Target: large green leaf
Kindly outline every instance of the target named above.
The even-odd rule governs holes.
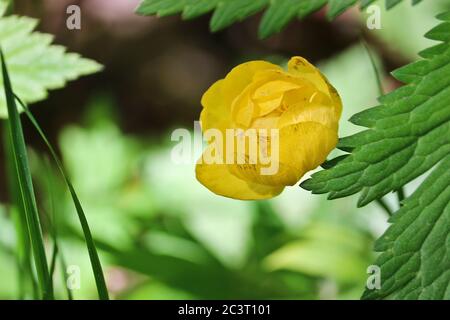
[[[450,156],[450,12],[437,17],[443,22],[426,34],[427,38],[443,42],[420,53],[423,59],[394,71],[393,75],[406,85],[380,98],[381,105],[367,110],[353,116],[349,121],[369,129],[340,140],[338,147],[351,153],[346,156],[330,162],[331,168],[313,174],[312,178],[302,183],[302,187],[316,193],[329,193],[330,199],[348,196],[362,191],[357,206],[362,206],[391,192],[400,188],[437,165],[433,172],[415,193],[403,202],[403,206],[394,216],[392,220],[394,224],[378,242],[376,249],[384,252],[376,264],[381,266],[383,283],[381,289],[365,295],[370,298],[383,298],[389,295],[401,298],[449,298],[450,274],[449,270],[450,262],[448,254],[450,247],[449,236],[450,232],[449,215],[450,192],[449,188]]]
[[[52,35],[37,32],[33,32],[39,20],[14,15],[8,16],[3,16],[7,6],[5,1],[0,0],[0,43],[7,62],[13,88],[16,94],[27,103],[37,102],[47,97],[47,90],[60,88],[64,86],[67,81],[76,79],[80,76],[90,74],[98,71],[103,67],[90,59],[85,59],[74,53],[67,53],[64,47],[56,45],[51,45],[53,39]],[[0,78],[0,119],[7,116],[5,95],[2,88],[4,84]]]
[[[137,10],[137,13],[144,15],[151,15],[166,16],[176,14],[181,12],[184,19],[191,19],[207,13],[214,10],[210,25],[210,29],[214,32],[225,28],[236,22],[240,21],[267,7],[268,8],[262,19],[259,30],[259,37],[265,38],[279,31],[296,16],[300,18],[304,17],[320,9],[329,4],[328,15],[331,20],[350,7],[356,4],[359,0],[143,0]],[[361,0],[360,3],[362,10],[377,0]],[[386,7],[391,8],[403,0],[386,0]],[[413,5],[422,0],[412,0]]]
[[[362,298],[371,299],[383,298],[404,299],[450,299],[450,188],[449,184],[450,178],[450,155],[445,158],[415,193],[404,202],[404,206],[390,219],[393,224],[387,231],[376,243],[375,249],[382,252],[375,264],[381,268],[381,288],[377,290],[367,290]]]
[[[355,124],[367,127],[370,129],[342,139],[337,146],[344,150],[353,150],[353,152],[329,170],[318,172],[302,184],[303,187],[316,193],[330,193],[329,199],[347,196],[362,191],[358,204],[362,206],[394,190],[398,189],[431,168],[450,152],[450,59],[450,21],[445,21],[427,34],[428,38],[445,42],[420,53],[426,59],[410,64],[392,73],[397,79],[408,84],[380,98],[381,105],[364,111],[353,116],[350,121]],[[441,15],[439,19],[447,19],[447,15]]]

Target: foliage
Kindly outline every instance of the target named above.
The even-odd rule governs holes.
[[[36,102],[47,98],[47,90],[60,88],[64,87],[67,81],[76,79],[81,76],[97,72],[103,67],[96,62],[82,57],[75,53],[66,53],[66,49],[59,45],[51,45],[53,39],[52,35],[32,31],[37,27],[38,20],[27,17],[14,15],[4,16],[5,11],[7,6],[5,2],[0,2],[0,43],[7,62],[14,92],[26,103]],[[0,118],[7,117],[5,94],[0,89]],[[0,88],[4,84],[0,78]]]
[[[355,115],[339,129],[346,134],[353,133],[352,123],[366,129],[341,140],[338,146],[345,154],[330,161],[301,186],[315,193],[328,193],[328,199],[345,198],[330,202],[298,188],[273,200],[243,203],[215,197],[194,182],[191,167],[173,165],[170,161],[170,149],[164,144],[124,135],[111,120],[111,113],[90,106],[92,124],[65,128],[59,141],[67,171],[26,106],[17,105],[15,94],[28,103],[44,99],[48,90],[63,87],[67,81],[102,69],[99,64],[51,44],[53,36],[33,31],[38,20],[13,15],[5,16],[9,0],[0,0],[0,43],[5,56],[0,84],[0,118],[5,118],[6,170],[13,205],[0,205],[0,298],[58,298],[66,296],[63,251],[71,249],[66,262],[82,268],[82,289],[74,294],[78,298],[109,297],[96,249],[108,264],[107,272],[111,279],[110,295],[117,298],[174,299],[278,299],[355,298],[361,295],[366,281],[366,268],[374,259],[369,249],[375,233],[371,225],[375,215],[349,208],[354,195],[360,193],[358,206],[370,206],[395,190],[401,199],[402,189],[414,183],[420,186],[408,197],[400,202],[400,207],[389,220],[391,224],[376,243],[375,250],[381,253],[374,264],[381,268],[381,289],[364,291],[363,299],[450,299],[450,186],[450,12],[438,17],[442,22],[427,34],[427,39],[442,42],[421,52],[422,59],[397,70],[393,74],[404,86],[380,98],[380,105]],[[139,14],[164,16],[182,13],[183,19],[192,19],[212,11],[211,30],[217,31],[265,9],[258,35],[264,38],[282,30],[293,18],[303,18],[326,6],[328,18],[332,19],[358,3],[363,10],[376,0],[143,0],[138,9]],[[321,68],[343,97],[346,114],[352,114],[373,98],[367,54],[357,45]],[[419,42],[404,33],[421,29],[413,18],[414,29],[401,24],[409,19],[395,14],[395,24],[389,24],[383,15],[383,29],[372,33],[387,38],[396,33],[395,48],[409,56]],[[57,167],[50,168],[40,156],[26,148],[19,111],[25,111],[55,158]],[[126,278],[126,288],[114,288],[116,273]],[[403,0],[385,0],[386,10],[398,5]],[[47,244],[53,244],[53,256],[48,260]],[[89,214],[89,227],[78,194]],[[59,283],[54,275],[55,270],[63,275]],[[58,213],[58,219],[50,219],[48,212]],[[40,194],[44,190],[51,194],[49,198]],[[74,203],[79,216],[72,215]],[[17,278],[9,276],[16,269]],[[63,179],[55,178],[59,170]],[[79,192],[75,194],[71,179]],[[384,218],[379,229],[385,228]]]
[[[409,61],[415,61],[420,57],[417,53],[435,44],[434,41],[422,36],[436,25],[436,21],[435,16],[450,9],[450,2],[446,0],[436,0],[432,1],[423,1],[417,6],[411,6],[409,1],[404,1],[390,10],[381,7],[380,15],[382,28],[370,30],[370,36],[376,38],[394,54],[401,55]],[[365,13],[361,15],[361,23],[366,23],[370,13]],[[359,105],[360,111],[363,104]]]
[[[214,10],[210,23],[210,28],[212,32],[218,31],[246,18],[267,7],[260,24],[259,31],[260,38],[266,38],[273,34],[281,31],[290,21],[296,17],[301,18],[305,17],[320,9],[328,4],[329,8],[327,13],[328,19],[333,19],[358,2],[358,0],[180,0],[143,0],[137,10],[138,13],[144,15],[157,15],[161,17],[176,14],[181,11],[183,19],[192,19]],[[393,7],[403,0],[386,0],[386,6],[388,9]],[[361,0],[361,9],[364,9],[377,0]],[[422,0],[412,0],[413,5]]]
[[[4,16],[8,6],[8,1],[0,1],[0,35],[2,71],[1,85],[4,89],[0,96],[0,117],[6,117],[4,142],[6,146],[10,191],[16,207],[11,210],[19,216],[16,227],[19,241],[18,251],[26,255],[31,255],[29,247],[31,243],[39,287],[39,292],[34,298],[53,299],[53,269],[57,253],[56,237],[52,261],[51,272],[48,265],[43,235],[43,222],[39,212],[29,167],[28,156],[20,118],[19,110],[25,111],[41,137],[49,148],[66,182],[72,196],[83,229],[99,291],[100,298],[107,299],[108,295],[101,267],[80,202],[71,183],[68,178],[63,167],[56,154],[37,122],[17,94],[27,101],[36,101],[46,97],[48,89],[63,87],[67,80],[76,79],[78,76],[95,72],[101,69],[100,65],[93,61],[82,58],[77,54],[66,54],[64,47],[50,45],[53,36],[36,32],[32,32],[36,26],[37,20],[25,17],[13,16]],[[18,264],[33,283],[34,278],[32,269],[19,259]]]
[[[18,98],[17,99],[20,103],[20,104],[47,147],[57,167],[63,178],[71,196],[72,201],[75,207],[83,232],[84,240],[85,240],[94,275],[98,290],[99,298],[102,300],[107,300],[109,299],[102,268],[92,236],[87,219],[80,201],[66,170],[63,165],[56,152],[50,143],[48,139],[36,120],[25,104]],[[56,256],[58,247],[56,236],[54,236],[55,248],[55,254]]]
[[[7,134],[4,139],[11,146],[13,166],[16,173],[15,181],[20,191],[20,199],[23,206],[27,226],[23,228],[28,231],[35,263],[40,291],[40,298],[47,299],[53,299],[53,292],[48,265],[46,258],[45,248],[40,221],[35,196],[23,132],[19,114],[16,105],[4,56],[2,51],[0,51],[2,71],[2,77],[4,85],[4,93],[6,97],[8,111]]]
[[[99,299],[108,300],[108,295],[102,269],[92,237],[87,220],[78,197],[70,181],[62,164],[53,148],[37,122],[31,113],[22,101],[14,94],[4,56],[0,50],[2,69],[2,73],[7,104],[8,112],[8,117],[6,123],[7,135],[4,136],[6,145],[11,147],[7,150],[11,153],[12,164],[10,166],[18,175],[10,174],[12,182],[17,185],[18,194],[14,197],[16,201],[15,205],[22,210],[25,218],[21,220],[21,228],[26,231],[26,237],[29,236],[36,268],[40,292],[39,298],[48,299],[54,299],[53,286],[53,265],[57,255],[57,251],[56,237],[52,238],[55,242],[55,250],[53,255],[51,273],[48,265],[42,232],[43,226],[38,210],[31,174],[22,126],[19,113],[16,104],[16,100],[18,101],[43,140],[47,146],[59,169],[69,190],[79,218],[83,231],[98,289]]]
[[[376,250],[384,252],[376,262],[381,267],[382,281],[382,289],[366,293],[366,298],[383,298],[389,296],[400,298],[448,298],[448,288],[450,281],[449,262],[447,258],[449,227],[448,223],[450,198],[447,173],[450,167],[450,14],[446,13],[438,16],[443,22],[429,32],[426,37],[443,42],[420,53],[424,59],[395,70],[392,74],[406,85],[380,98],[381,105],[364,111],[353,116],[349,121],[369,129],[342,139],[337,147],[352,152],[348,155],[331,160],[332,168],[313,174],[312,178],[301,185],[314,193],[329,193],[329,199],[344,197],[362,191],[357,206],[363,206],[372,201],[401,188],[406,184],[437,165],[433,172],[413,195],[404,201],[402,208],[390,219],[393,224],[377,243]]]

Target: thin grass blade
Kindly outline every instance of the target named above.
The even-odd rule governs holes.
[[[33,299],[38,299],[39,297],[37,285],[31,259],[32,255],[28,228],[25,214],[25,210],[21,196],[17,178],[17,171],[13,153],[9,131],[9,124],[5,121],[3,138],[5,154],[5,168],[9,195],[12,203],[10,215],[14,223],[16,236],[16,253],[15,251],[18,269],[19,299],[25,299],[27,295],[28,284],[32,290],[32,295]]]
[[[0,49],[2,69],[3,81],[7,105],[8,115],[9,133],[17,171],[17,176],[19,184],[21,196],[25,210],[26,217],[32,250],[35,263],[40,290],[43,299],[53,299],[53,290],[46,258],[45,247],[36,202],[31,176],[25,142],[19,113],[17,109],[13,92],[3,53]]]
[[[50,208],[49,223],[52,237],[53,241],[53,251],[50,268],[50,272],[52,279],[55,272],[58,257],[60,263],[61,273],[63,282],[65,286],[67,294],[69,300],[73,300],[72,292],[67,283],[68,278],[68,274],[66,273],[67,267],[63,253],[59,246],[58,225],[57,217],[56,210],[57,212],[56,205],[54,195],[55,193],[53,188],[54,184],[52,167],[48,158],[45,158],[45,165],[47,170],[48,184],[48,192],[50,199]]]
[[[64,167],[57,154],[47,138],[45,134],[28,108],[21,100],[19,97],[15,96],[15,97],[19,103],[46,145],[50,152],[55,162],[65,181],[71,195],[83,232],[90,259],[91,264],[97,287],[98,295],[101,300],[108,300],[109,298],[101,264],[98,255],[86,217],[79,199]]]

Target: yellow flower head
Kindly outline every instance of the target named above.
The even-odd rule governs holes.
[[[323,163],[331,150],[336,146],[338,138],[338,123],[342,109],[340,97],[321,72],[302,57],[293,57],[289,62],[287,71],[276,65],[263,61],[251,61],[237,66],[223,79],[213,84],[204,95],[201,102],[203,106],[200,118],[203,133],[209,145],[196,165],[196,175],[198,180],[214,193],[227,197],[244,200],[265,199],[273,197],[281,193],[285,186],[295,185],[305,173]]]

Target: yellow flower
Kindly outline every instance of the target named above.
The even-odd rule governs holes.
[[[335,148],[338,140],[338,123],[342,109],[340,97],[321,72],[302,57],[293,57],[289,62],[287,71],[276,65],[263,61],[252,61],[236,66],[226,77],[213,84],[204,95],[201,102],[203,107],[200,118],[203,133],[209,145],[196,165],[196,177],[203,185],[216,194],[236,199],[249,200],[271,198],[281,193],[285,186],[296,184],[304,174],[324,162],[329,152]],[[256,143],[259,153],[252,149],[251,134],[256,135]],[[274,172],[262,173],[270,167],[275,168]],[[244,140],[244,149],[236,147]],[[275,165],[266,161],[269,158],[277,162]]]

